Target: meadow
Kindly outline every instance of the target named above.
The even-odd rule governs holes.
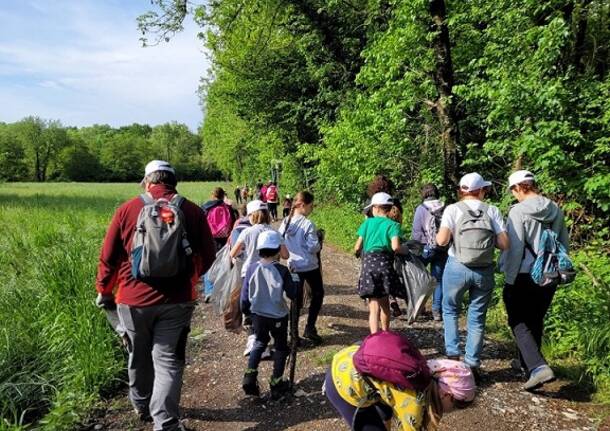
[[[95,293],[94,285],[99,250],[112,215],[118,204],[142,192],[137,184],[56,183],[52,184],[20,183],[0,183],[0,217],[4,227],[0,240],[0,367],[0,430],[42,429],[47,430],[73,429],[102,398],[116,389],[125,381],[123,353],[104,316],[94,305]],[[221,183],[186,183],[179,183],[178,192],[199,204],[208,199],[211,189]]]

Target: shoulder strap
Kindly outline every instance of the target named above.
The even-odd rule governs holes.
[[[149,197],[148,193],[143,193],[139,196],[142,201],[144,205],[149,205],[154,204],[155,200],[150,196]]]
[[[185,200],[185,198],[180,195],[177,192],[172,198],[170,201],[170,203],[178,208],[180,208],[182,204]]]

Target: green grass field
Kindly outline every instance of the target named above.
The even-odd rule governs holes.
[[[137,184],[104,184],[58,183],[54,184],[0,183],[0,218],[4,227],[0,240],[0,364],[0,430],[25,429],[26,425],[36,421],[38,428],[52,430],[72,429],[104,394],[116,389],[123,379],[124,359],[123,354],[103,315],[94,305],[95,294],[94,285],[99,250],[108,224],[118,204],[142,192]],[[211,189],[219,183],[182,183],[177,187],[180,193],[197,203],[208,199]]]

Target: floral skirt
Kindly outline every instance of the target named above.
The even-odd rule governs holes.
[[[403,290],[403,286],[394,266],[394,254],[387,252],[372,252],[363,254],[362,261],[362,266],[358,286],[358,293],[361,298],[382,298],[389,295],[396,296],[402,296],[398,294]]]

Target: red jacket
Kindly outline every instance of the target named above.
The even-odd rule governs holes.
[[[189,241],[193,251],[191,272],[151,285],[133,278],[129,256],[131,248],[131,242],[139,214],[144,205],[139,196],[126,202],[117,209],[110,224],[101,250],[96,281],[96,290],[100,293],[107,295],[114,293],[116,302],[132,306],[143,307],[167,303],[182,303],[197,299],[196,286],[201,275],[209,269],[215,258],[215,248],[210,229],[203,212],[197,205],[187,200],[182,203],[181,208],[185,217],[185,223]],[[149,190],[154,200],[163,197],[170,199],[177,192],[174,188],[166,185],[155,185]]]

